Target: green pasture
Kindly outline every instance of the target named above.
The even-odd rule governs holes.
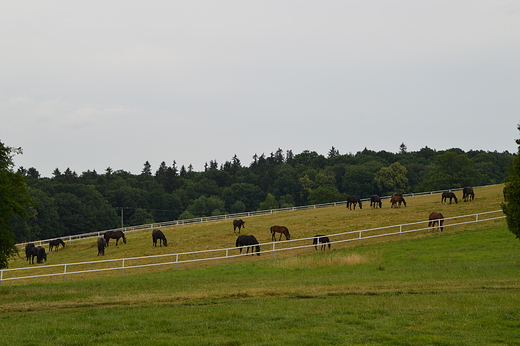
[[[389,345],[520,345],[520,243],[507,228],[503,220],[448,228],[441,234],[425,231],[399,239],[388,239],[333,247],[331,251],[317,252],[311,248],[298,254],[245,257],[234,263],[175,269],[171,267],[147,273],[129,273],[124,276],[99,277],[95,275],[63,281],[13,282],[0,286],[0,327],[3,345]],[[447,217],[500,209],[501,185],[477,189],[475,201],[448,205],[440,205],[440,195],[410,197],[406,208],[390,209],[387,202],[381,210],[372,210],[366,205],[363,210],[347,211],[344,206],[247,218],[245,231],[265,242],[270,240],[269,225],[286,224],[295,238],[425,220],[430,211],[441,211]],[[107,248],[106,258],[153,254],[163,251],[180,252],[192,247],[209,248],[232,245],[235,237],[229,221],[166,229],[165,233],[172,246],[153,249],[150,234],[130,233],[127,244]],[[65,263],[96,259],[97,252],[89,240],[68,244],[66,248],[49,256],[49,263]],[[26,267],[25,260],[16,259],[10,267]]]

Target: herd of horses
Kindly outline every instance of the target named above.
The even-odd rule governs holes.
[[[240,234],[242,228],[245,228],[245,222],[241,219],[233,220],[233,233],[239,235],[235,244],[241,255],[243,246],[247,247],[246,255],[250,253],[260,255],[260,246],[258,241],[255,236]],[[125,235],[121,230],[105,232],[102,237],[97,238],[98,255],[105,255],[105,250],[109,245],[110,239],[115,239],[116,247],[121,238],[125,244],[127,243]],[[47,254],[44,247],[35,245],[34,243],[28,243],[25,248],[26,260],[33,265],[35,257],[38,263],[42,263],[47,260]],[[431,212],[429,216],[428,229],[432,228],[442,232],[444,225],[444,217],[442,213],[438,212]],[[276,242],[276,235],[279,234],[278,242],[284,236],[286,240],[290,240],[291,236],[288,228],[284,226],[279,226],[275,225],[270,228],[271,240]],[[316,251],[321,250],[326,250],[326,247],[331,248],[331,243],[327,235],[317,235],[313,237],[313,244]],[[159,247],[168,246],[167,240],[163,232],[157,228],[152,231],[152,243],[155,248],[159,242]],[[403,204],[406,208],[406,201],[401,193],[394,193],[390,198],[390,208],[400,208]],[[362,210],[362,202],[360,198],[356,196],[348,196],[346,203],[346,207],[350,210],[355,210],[357,204]],[[454,192],[450,191],[443,191],[441,198],[441,203],[447,204],[449,199],[449,205],[453,200],[457,204],[458,200]],[[54,239],[49,241],[49,253],[53,251],[58,251],[60,246],[65,249],[65,242],[61,239]],[[463,194],[462,198],[465,202],[474,200],[475,194],[472,187],[467,187],[462,190]],[[370,205],[372,209],[382,208],[382,199],[377,195],[372,195],[370,199]],[[503,189],[504,199],[506,201],[506,188]]]

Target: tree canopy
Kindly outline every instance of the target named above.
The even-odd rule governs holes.
[[[155,169],[150,161],[145,162],[142,171],[136,174],[108,167],[102,174],[90,170],[78,174],[69,168],[54,170],[52,177],[41,177],[36,168],[18,168],[18,178],[23,176],[35,203],[33,207],[23,206],[29,218],[13,223],[17,241],[45,239],[72,234],[91,232],[125,226],[223,214],[340,201],[351,195],[367,198],[374,194],[382,196],[397,192],[418,192],[498,183],[503,182],[515,155],[508,152],[463,151],[457,148],[439,151],[426,147],[416,152],[408,151],[403,142],[397,153],[365,149],[356,153],[342,154],[333,146],[326,156],[310,150],[294,154],[291,149],[285,152],[279,147],[274,153],[255,155],[247,166],[235,154],[230,160],[220,164],[211,159],[200,172],[194,171],[192,164],[178,168],[175,160],[161,161]]]
[[[27,187],[24,179],[22,175],[13,171],[14,164],[13,159],[13,154],[21,153],[21,149],[8,147],[0,141],[0,269],[7,267],[9,258],[16,254],[17,250],[15,246],[15,235],[12,225],[14,219],[21,218],[28,218],[30,214],[28,211],[31,203],[31,199],[27,191]],[[24,228],[28,225],[24,224]]]

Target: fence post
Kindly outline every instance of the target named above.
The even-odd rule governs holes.
[[[479,214],[476,214],[476,224],[478,227],[479,219],[478,218]]]
[[[63,281],[66,281],[67,265],[68,264],[64,264],[64,274]]]
[[[176,254],[176,269],[178,269],[178,254]]]
[[[400,227],[400,232],[399,230],[400,234],[400,239],[402,239],[402,225],[398,226]]]
[[[359,231],[359,236],[358,240],[359,239],[358,241],[361,245],[362,243],[362,231]]]
[[[125,268],[125,264],[124,266],[125,262],[125,259],[122,259],[122,276],[124,276]]]
[[[226,264],[228,264],[228,255],[229,249],[226,249]]]
[[[275,256],[275,242],[271,243],[273,244],[272,249],[272,257],[274,260]]]
[[[3,270],[0,270],[0,287],[2,285],[3,277]]]

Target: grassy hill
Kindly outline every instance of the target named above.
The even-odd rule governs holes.
[[[315,252],[313,248],[304,249],[298,256],[284,252],[273,259],[269,256],[242,257],[234,263],[179,270],[169,267],[154,273],[103,278],[97,276],[50,283],[11,284],[0,287],[0,324],[5,345],[292,345],[296,344],[311,345],[515,345],[520,343],[520,264],[519,241],[507,230],[504,219],[470,226],[448,227],[442,235],[425,232],[413,233],[399,240],[382,238],[372,243],[333,245],[333,251]],[[425,220],[430,211],[440,211],[447,217],[500,209],[501,186],[476,189],[476,201],[441,206],[439,195],[411,197],[406,208],[390,209],[387,201],[382,210],[372,210],[367,206],[362,210],[348,211],[345,206],[246,218],[246,232],[257,236],[261,242],[270,241],[269,225],[285,224],[295,238]],[[152,248],[150,233],[130,233],[127,244],[108,248],[106,257],[121,257],[227,246],[232,246],[235,238],[230,221],[166,229],[165,233],[172,245],[166,248]],[[51,263],[96,259],[96,251],[89,241],[68,244],[66,249],[48,256]],[[13,265],[26,266],[23,260],[16,260]]]

